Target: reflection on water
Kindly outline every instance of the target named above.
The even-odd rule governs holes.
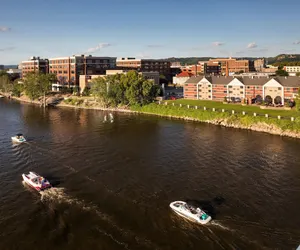
[[[300,241],[300,219],[297,215],[300,209],[300,171],[299,140],[291,139],[248,131],[224,128],[210,125],[132,114],[114,113],[114,123],[103,122],[105,116],[110,117],[108,112],[62,108],[42,108],[0,99],[0,249],[33,249],[37,245],[47,249],[263,249],[295,249]],[[181,218],[170,210],[169,203],[175,200],[184,200],[202,206],[213,218],[213,222],[206,226],[197,225]],[[53,184],[55,188],[38,193],[22,183],[21,174],[30,170],[42,174]],[[10,137],[20,131],[28,138],[28,142],[17,145],[12,144]]]

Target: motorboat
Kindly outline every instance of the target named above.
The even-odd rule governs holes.
[[[17,134],[16,136],[12,137],[11,136],[12,141],[19,143],[26,142],[26,140],[22,134]]]
[[[29,174],[22,174],[23,179],[25,182],[26,183],[39,192],[52,187],[52,186],[48,180],[47,180],[43,177],[34,172],[29,172]]]
[[[195,207],[183,201],[175,201],[170,204],[171,209],[179,215],[194,222],[196,222],[202,224],[207,224],[212,218],[202,210],[198,207]]]
[[[4,96],[0,95],[0,98],[4,98]]]

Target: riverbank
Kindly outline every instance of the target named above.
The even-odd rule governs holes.
[[[296,118],[293,122],[289,120],[280,120],[272,118],[259,117],[247,116],[248,115],[243,116],[235,114],[223,113],[178,107],[170,105],[159,105],[155,103],[143,106],[123,107],[105,107],[101,106],[91,98],[83,98],[70,96],[69,99],[78,100],[75,104],[70,104],[71,101],[63,100],[58,104],[54,106],[61,107],[81,109],[98,110],[116,112],[121,112],[145,114],[184,120],[209,123],[210,124],[233,128],[250,130],[259,132],[263,132],[271,134],[296,138],[300,138],[300,118]],[[41,105],[41,101],[33,101],[25,96],[19,97],[12,97],[10,98],[18,101],[40,105]]]
[[[296,138],[300,138],[300,122],[298,117],[293,122],[289,120],[280,120],[271,118],[247,116],[248,115],[243,115],[232,114],[224,112],[219,113],[219,112],[206,111],[197,109],[191,109],[173,106],[171,105],[159,105],[154,103],[140,107],[132,107],[132,110],[140,113],[160,116],[186,120],[193,121],[203,122],[215,125],[240,129],[253,130],[251,131],[263,132],[276,135],[285,136]]]

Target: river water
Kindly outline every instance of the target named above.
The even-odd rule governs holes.
[[[108,112],[62,108],[50,108],[45,110],[37,106],[0,99],[0,249],[168,249],[296,249],[300,242],[300,140],[242,130],[232,129],[205,124],[123,113],[114,113],[114,122],[103,122]],[[211,224],[203,226],[189,222],[175,214],[169,207],[169,203],[175,200],[189,201],[204,208],[214,218]],[[34,171],[48,178],[55,187],[40,194],[25,185],[21,179],[21,174],[29,171]],[[12,143],[10,137],[20,132],[27,136],[28,142],[17,145]]]

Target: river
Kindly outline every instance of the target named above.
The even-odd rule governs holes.
[[[123,113],[114,113],[114,122],[104,122],[104,116],[109,114],[103,111],[62,108],[52,108],[44,109],[34,105],[22,104],[12,100],[0,99],[0,249],[172,249],[296,249],[300,242],[300,140],[250,131],[227,128],[206,124],[142,115]],[[169,203],[175,200],[189,201],[203,207],[214,219],[209,225],[198,225],[187,221],[173,212],[169,207]],[[21,174],[32,170],[48,178],[55,187],[39,194],[24,184],[21,179]],[[13,144],[10,137],[20,132],[29,140],[21,145]]]

